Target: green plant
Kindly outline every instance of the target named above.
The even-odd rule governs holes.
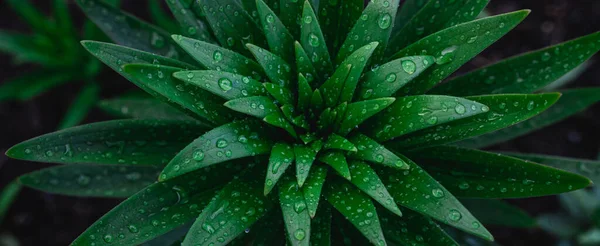
[[[112,100],[103,106],[125,117],[143,118],[102,122],[59,131],[20,143],[7,151],[8,156],[18,159],[66,164],[21,176],[20,183],[40,190],[67,195],[128,198],[85,231],[72,245],[135,245],[156,238],[164,245],[182,239],[184,245],[264,244],[325,245],[344,238],[356,243],[449,245],[456,243],[437,225],[437,221],[489,241],[494,238],[456,197],[486,199],[518,198],[556,194],[587,187],[591,182],[583,176],[497,153],[474,150],[524,134],[567,117],[600,100],[600,89],[577,89],[556,93],[529,94],[545,87],[585,61],[600,49],[599,33],[519,56],[438,84],[521,22],[530,12],[525,10],[475,20],[488,1],[482,0],[428,1],[408,0],[398,12],[399,0],[372,0],[365,9],[362,0],[334,1],[166,0],[185,35],[172,35],[98,0],[78,0],[85,13],[119,45],[92,41],[81,42],[91,54],[157,99]],[[165,234],[195,219],[191,227]]]

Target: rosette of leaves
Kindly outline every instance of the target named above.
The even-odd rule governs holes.
[[[587,187],[591,182],[583,176],[501,154],[476,149],[512,138],[572,115],[600,99],[599,89],[578,89],[559,93],[533,94],[591,57],[600,47],[598,33],[510,59],[439,84],[465,63],[507,33],[528,15],[528,9],[476,20],[488,0],[408,1],[399,8],[399,0],[361,1],[166,0],[182,29],[174,36],[98,0],[78,0],[83,10],[116,44],[83,40],[82,45],[100,60],[158,100],[113,100],[105,102],[105,108],[128,119],[90,124],[53,133],[20,143],[6,152],[11,157],[26,160],[68,164],[24,175],[20,180],[24,185],[45,191],[68,195],[128,198],[85,231],[72,245],[135,245],[154,239],[162,245],[174,242],[190,245],[262,244],[329,245],[333,242],[414,245],[448,245],[457,244],[437,224],[442,223],[486,240],[494,240],[485,227],[457,198],[500,199],[551,195]]]

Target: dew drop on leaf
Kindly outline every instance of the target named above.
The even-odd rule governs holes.
[[[401,64],[402,67],[405,72],[412,75],[413,74],[416,72],[416,65],[413,61],[409,60],[405,60],[407,61],[403,61]]]
[[[224,91],[226,92],[232,89],[232,84],[231,80],[230,80],[226,78],[221,78],[218,82],[219,87]]]
[[[437,188],[432,190],[432,195],[437,198],[439,198],[444,197],[444,193],[441,189]]]
[[[299,229],[294,232],[294,238],[300,241],[301,239],[302,241],[305,237],[305,231],[303,229]]]
[[[379,27],[382,29],[386,29],[390,27],[391,25],[391,18],[390,14],[385,13],[379,18],[378,23]]]

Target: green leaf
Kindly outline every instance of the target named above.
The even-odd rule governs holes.
[[[279,112],[280,110],[270,97],[263,96],[255,96],[251,97],[248,97],[231,100],[226,102],[224,106],[232,110],[262,119],[263,118],[273,113]]]
[[[347,139],[338,135],[334,133],[328,137],[328,138],[324,145],[324,149],[333,149],[352,152],[357,152],[357,149],[355,145]]]
[[[5,153],[9,157],[22,160],[52,163],[59,163],[70,164],[75,163],[133,165],[164,165],[181,149],[198,135],[207,130],[205,126],[187,121],[137,120],[117,120],[90,124],[67,129],[40,136],[15,145]]]
[[[543,196],[558,194],[590,186],[591,181],[581,176],[545,166],[494,153],[449,146],[439,146],[408,153],[407,156],[419,164],[454,195],[459,197],[476,198],[517,198]]]
[[[578,174],[587,177],[595,183],[600,183],[600,161],[587,160],[581,159],[568,158],[556,156],[533,154],[525,154],[519,153],[507,152],[502,154],[504,154],[515,157],[521,159],[526,160],[567,171],[569,172]]]
[[[407,0],[403,1],[402,5],[399,10],[396,16],[391,38],[394,38],[399,31],[423,8],[428,1],[426,0]],[[389,46],[392,47],[394,46]]]
[[[77,0],[78,4],[88,17],[91,20],[111,38],[116,43],[125,46],[174,59],[180,59],[188,56],[179,50],[177,45],[169,38],[170,34],[166,31],[162,30],[157,27],[120,10],[103,1],[97,0]]]
[[[292,245],[310,245],[311,229],[311,218],[308,211],[304,196],[301,189],[295,180],[289,177],[284,179],[279,187],[279,197],[281,209],[283,213],[283,219],[288,237],[288,241]]]
[[[292,92],[288,89],[287,88],[277,84],[269,83],[263,83],[263,86],[272,97],[281,104],[285,104],[289,105],[294,103],[294,100]]]
[[[374,48],[377,50],[374,53],[372,62],[379,62],[383,56],[391,34],[392,28],[399,4],[400,0],[392,0],[388,1],[370,1],[364,10],[341,47],[336,59],[338,65],[339,64],[348,57],[350,57],[355,48],[361,47],[373,42],[378,42],[379,46]]]
[[[320,131],[324,132],[328,132],[333,125],[334,122],[336,118],[335,112],[332,112],[331,108],[327,108],[321,113],[317,122],[317,126]]]
[[[295,59],[294,46],[295,39],[279,18],[263,0],[256,0],[256,6],[259,18],[263,28],[270,51],[283,59],[289,64],[294,64]]]
[[[234,117],[231,111],[226,108],[222,105],[224,100],[201,88],[183,82],[174,78],[173,74],[184,69],[162,65],[142,64],[129,64],[124,66],[124,72],[128,74],[131,78],[151,90],[163,96],[158,98],[166,101],[178,106],[177,108],[203,121],[218,125],[230,122]]]
[[[411,57],[406,57],[394,60],[366,73],[360,83],[358,91],[355,96],[355,100],[359,98],[364,99],[387,97],[391,96],[401,88],[421,74],[421,73],[434,64],[434,58],[431,56],[415,56]]]
[[[341,152],[335,151],[331,151],[319,157],[319,161],[320,161],[330,166],[341,176],[348,180],[351,180],[351,176],[347,161],[345,155]]]
[[[315,87],[319,85],[316,84],[317,80],[315,79],[320,75],[316,70],[306,52],[300,43],[296,41],[294,44],[295,50],[295,54],[296,60],[295,60],[297,71],[299,74],[299,81],[301,75],[306,79],[306,83]]]
[[[183,71],[174,73],[173,76],[178,79],[187,83],[201,88],[227,100],[236,99],[251,96],[259,96],[266,95],[263,85],[259,82],[251,78],[233,73],[210,70],[202,70],[200,71]]]
[[[252,44],[247,44],[247,49],[251,52],[258,62],[263,68],[267,76],[271,82],[290,89],[292,77],[291,68],[282,58],[276,55],[265,49],[259,47]]]
[[[191,226],[191,223],[190,225],[186,224],[170,231],[152,240],[146,242],[140,245],[141,246],[163,246],[167,245],[174,246],[181,243],[189,230]]]
[[[279,111],[270,114],[263,118],[263,121],[274,126],[281,128],[285,130],[291,135],[295,138],[297,137],[297,133],[291,123],[286,120],[284,115],[280,112]]]
[[[312,89],[309,84],[307,80],[303,74],[299,74],[298,77],[298,109],[303,112],[308,109],[310,105],[310,101],[313,93]]]
[[[398,216],[403,216],[400,210],[392,197],[385,187],[385,186],[376,173],[367,163],[360,161],[351,161],[349,165],[351,176],[351,183],[352,183],[366,194],[370,196],[384,207]]]
[[[60,66],[57,57],[53,56],[53,53],[48,52],[52,45],[52,41],[45,37],[41,36],[29,35],[4,31],[0,30],[0,50],[4,53],[11,54],[15,63],[20,63],[31,62],[49,66]]]
[[[365,130],[370,136],[374,136],[378,141],[387,141],[410,133],[467,118],[488,112],[491,109],[487,106],[477,102],[461,98],[445,96],[429,95],[421,95],[415,96],[401,97],[383,112],[370,120],[366,125],[368,126]]]
[[[426,245],[439,246],[458,245],[441,227],[428,217],[412,211],[410,210],[404,210],[404,214],[401,218],[385,210],[377,209],[384,234],[388,242],[392,242],[399,245]]]
[[[212,245],[226,245],[231,241],[241,234],[264,215],[267,211],[273,207],[273,203],[262,194],[262,175],[258,175],[257,172],[250,172],[238,179],[234,180],[223,188],[219,193],[202,212],[196,220],[182,244],[182,246],[186,246],[199,244]],[[221,224],[224,220],[225,224]]]
[[[451,27],[430,35],[414,43],[395,54],[390,59],[394,59],[414,55],[432,55],[437,57],[436,62],[438,65],[422,73],[417,79],[412,81],[395,94],[400,95],[414,95],[426,92],[455,71],[476,55],[503,36],[512,29],[526,17],[530,12],[528,9],[481,19]]]
[[[315,89],[311,97],[310,103],[311,109],[311,110],[319,112],[322,111],[325,105],[324,104],[323,97],[319,89]]]
[[[48,33],[53,31],[55,27],[53,22],[48,21],[47,17],[42,13],[28,0],[8,0],[4,3],[8,4],[11,9],[32,28],[35,32]]]
[[[185,0],[174,0],[172,1],[166,1],[166,2],[172,13],[175,18],[179,23],[183,32],[185,35],[195,39],[205,41],[211,43],[215,43],[210,29],[206,23],[196,15],[195,11],[192,9],[192,5],[196,3],[195,1]]]
[[[254,156],[269,153],[273,144],[267,133],[269,129],[259,122],[252,120],[243,120],[234,122],[215,128],[199,137],[182,150],[173,158],[160,175],[159,180],[164,181],[202,168],[240,158]]]
[[[160,0],[149,0],[148,3],[148,11],[153,24],[154,23],[161,28],[169,32],[176,32],[180,31],[178,23],[173,20],[169,14],[164,10]]]
[[[118,98],[112,99],[103,100],[98,103],[98,107],[103,111],[112,116],[119,118],[146,119],[183,120],[189,121],[193,119],[165,103],[159,101],[154,99],[146,98]]]
[[[319,78],[327,77],[332,73],[333,69],[331,60],[325,40],[315,13],[309,2],[305,0],[302,14],[300,42],[302,45],[307,56],[310,57],[310,61],[315,65],[319,73]]]
[[[159,166],[140,166],[108,165],[96,165],[82,164],[80,165],[65,165],[48,168],[26,174],[20,177],[19,181],[24,185],[44,192],[71,196],[92,197],[121,198],[126,198],[134,194],[155,182],[162,168]]]
[[[225,1],[203,0],[198,0],[199,5],[203,8],[207,21],[221,46],[245,55],[251,55],[245,47],[246,43],[254,43],[264,47],[265,43],[265,39],[260,27],[244,9],[239,1]]]
[[[251,237],[252,241],[245,242],[241,244],[236,244],[239,246],[247,246],[248,244],[259,245],[280,245],[285,244],[285,240],[282,216],[279,208],[275,206],[273,210],[267,211],[267,214],[251,227],[249,234],[252,238]],[[245,236],[241,236],[235,239],[237,240]],[[229,244],[235,246],[234,241]]]
[[[339,179],[333,179],[325,188],[325,196],[328,202],[348,220],[374,245],[386,245],[385,240],[377,213],[376,209],[370,198],[356,188],[351,186],[346,182]]]
[[[294,146],[294,151],[296,158],[296,174],[297,182],[300,187],[304,187],[303,186],[306,180],[309,176],[310,170],[316,158],[316,156],[319,151],[321,147],[321,141],[316,141],[311,146],[307,145],[298,145]]]
[[[331,237],[332,221],[331,206],[323,206],[319,211],[319,212],[311,221],[311,240],[310,244],[314,246],[331,246]]]
[[[0,88],[0,101],[9,100],[27,101],[53,88],[72,81],[74,79],[73,74],[65,72],[42,71],[40,72],[34,72],[29,74],[25,74],[18,77],[2,81]]]
[[[470,212],[445,188],[420,167],[408,158],[398,155],[410,166],[410,170],[381,169],[375,169],[386,185],[387,189],[398,204],[414,211],[428,216],[441,222],[490,241],[494,239],[492,236]]]
[[[387,147],[393,146],[394,149],[419,148],[423,148],[450,143],[502,129],[528,119],[542,112],[554,104],[561,95],[557,93],[551,93],[547,94],[527,95],[495,95],[472,97],[466,99],[481,103],[489,107],[489,111],[472,117],[443,124],[433,128],[429,128],[406,135],[393,141],[388,142]]]
[[[476,70],[467,74],[454,79],[433,89],[430,93],[459,96],[468,96],[485,94],[518,93],[532,93],[546,86],[560,78],[583,63],[600,50],[600,44],[597,43],[600,39],[600,31],[574,40],[504,60],[491,66]]]
[[[267,168],[264,190],[264,196],[268,195],[275,186],[278,181],[288,168],[294,161],[295,155],[294,157],[295,151],[288,144],[282,143],[278,143],[273,146],[270,155],[268,169]]]
[[[320,10],[318,11],[320,28],[322,28],[324,37],[327,43],[331,57],[335,57],[341,46],[346,39],[348,34],[359,18],[364,8],[364,0],[344,0],[342,1],[323,1],[319,6]]]
[[[490,0],[458,0],[456,1],[430,1],[425,5],[397,32],[393,36],[390,41],[390,46],[387,51],[392,54],[409,45],[429,35],[439,31],[445,28],[454,26],[465,22],[474,20],[485,7]],[[411,7],[415,8],[414,3]]]
[[[310,174],[303,187],[303,191],[309,214],[312,218],[315,218],[320,199],[323,186],[326,180],[328,170],[326,166],[320,165],[316,165],[311,168]]]
[[[280,0],[280,11],[278,15],[282,22],[287,28],[291,34],[295,39],[299,39],[300,35],[300,28],[299,23],[301,23],[302,11],[303,3],[305,3],[301,0],[294,1],[290,1]]]
[[[523,122],[507,128],[502,129],[497,131],[458,142],[457,145],[464,147],[475,148],[482,148],[513,139],[526,134],[561,121],[584,110],[590,106],[600,101],[600,89],[594,88],[585,88],[583,89],[574,89],[561,92],[562,96],[552,107],[529,120]]]
[[[388,107],[393,104],[396,99],[397,98],[390,97],[386,98],[381,98],[370,100],[357,102],[348,104],[347,109],[339,127],[338,132],[340,135],[345,136],[366,120],[380,112]]]
[[[6,213],[11,206],[14,201],[17,197],[22,187],[20,183],[16,180],[9,182],[5,187],[3,187],[0,193],[0,223],[1,223]]]
[[[97,83],[87,83],[84,87],[78,94],[75,98],[71,104],[64,117],[59,124],[58,129],[63,129],[75,126],[82,122],[99,98],[100,88]]]
[[[461,201],[469,210],[475,216],[484,224],[489,225],[493,225],[504,226],[514,228],[531,228],[536,226],[536,221],[523,210],[506,202],[500,200],[478,199],[467,199]]]
[[[358,151],[355,153],[350,153],[349,157],[356,159],[363,160],[383,165],[394,168],[401,169],[408,169],[409,167],[404,161],[404,160],[396,155],[392,152],[387,149],[376,141],[362,134],[358,133],[348,139],[356,146]]]
[[[376,47],[380,44],[373,42],[358,49],[343,62],[334,73],[320,88],[326,100],[326,105],[329,107],[334,107],[343,102],[351,102],[357,85],[361,75],[368,61]]]
[[[208,168],[163,182],[153,184],[124,201],[93,224],[71,244],[75,246],[82,245],[137,245],[166,233],[184,224],[199,215],[203,210],[215,193],[214,189],[220,187],[231,180],[233,176],[244,167],[248,166],[248,161],[233,163]]]

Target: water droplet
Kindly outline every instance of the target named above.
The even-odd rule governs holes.
[[[432,190],[432,195],[437,198],[439,198],[444,197],[444,193],[441,189],[437,188]]]
[[[266,17],[267,24],[268,23],[273,23],[274,21],[275,20],[273,15],[272,14],[268,14]]]
[[[458,114],[463,115],[466,111],[466,110],[465,106],[461,104],[457,104],[455,107],[455,112]]]
[[[453,61],[454,60],[455,52],[458,47],[456,46],[452,46],[445,49],[441,52],[441,56],[436,59],[436,63],[439,65],[447,64],[448,63]]]
[[[318,37],[314,34],[312,32],[309,36],[309,40],[308,40],[310,45],[313,47],[318,47],[320,45],[320,41]]]
[[[77,183],[80,185],[85,186],[89,184],[91,180],[92,179],[88,176],[81,174],[83,175],[80,175],[77,179]]]
[[[379,19],[378,24],[381,29],[386,29],[390,27],[391,25],[391,16],[388,14],[386,13],[379,17]]]
[[[226,92],[232,89],[232,84],[231,80],[230,80],[226,78],[221,78],[218,82],[219,87],[224,91]]]
[[[210,225],[206,223],[203,223],[205,224],[201,224],[203,225],[201,226],[203,230],[210,234],[213,234],[215,231],[215,229]]]
[[[387,75],[386,80],[387,82],[392,83],[396,81],[397,77],[398,76],[394,73],[391,73]]]
[[[312,23],[313,19],[312,16],[308,15],[304,17],[304,23],[308,24]]]
[[[224,148],[228,146],[228,144],[227,140],[223,139],[219,139],[217,142],[216,146],[219,148]]]
[[[296,213],[300,213],[305,210],[307,206],[306,207],[306,203],[302,200],[297,201],[294,205],[294,209]]]
[[[217,62],[219,62],[223,60],[223,54],[219,51],[215,51],[213,55],[213,59]]]
[[[462,217],[462,215],[458,210],[452,209],[451,211],[450,209],[450,213],[449,211],[448,217],[451,221],[455,222],[459,221]]]
[[[113,237],[111,235],[107,234],[108,235],[104,235],[103,240],[107,243],[111,243],[113,241]]]
[[[294,232],[294,238],[298,240],[299,240],[299,241],[304,239],[306,235],[305,236],[305,231],[303,229],[299,229]]]
[[[466,190],[469,189],[470,185],[466,182],[463,182],[459,184],[459,188],[462,190]]]
[[[542,53],[542,58],[541,56],[542,61],[549,61],[551,57],[550,53],[546,52],[543,54]]]
[[[409,74],[414,74],[416,71],[416,65],[413,61],[409,60],[405,60],[407,61],[402,61],[401,65],[404,71]]]
[[[129,225],[128,228],[128,230],[132,233],[136,233],[138,232],[138,228],[137,227],[133,225]]]
[[[234,46],[235,42],[235,39],[231,37],[227,38],[227,43],[230,47]]]
[[[438,118],[435,116],[431,117],[427,120],[427,124],[428,123],[432,125],[437,123],[438,122]]]
[[[204,152],[200,151],[202,150],[198,150],[193,153],[193,157],[192,158],[196,161],[202,161],[204,158],[205,157]]]
[[[534,101],[530,101],[527,106],[527,108],[529,111],[533,110],[535,106],[535,102]]]

